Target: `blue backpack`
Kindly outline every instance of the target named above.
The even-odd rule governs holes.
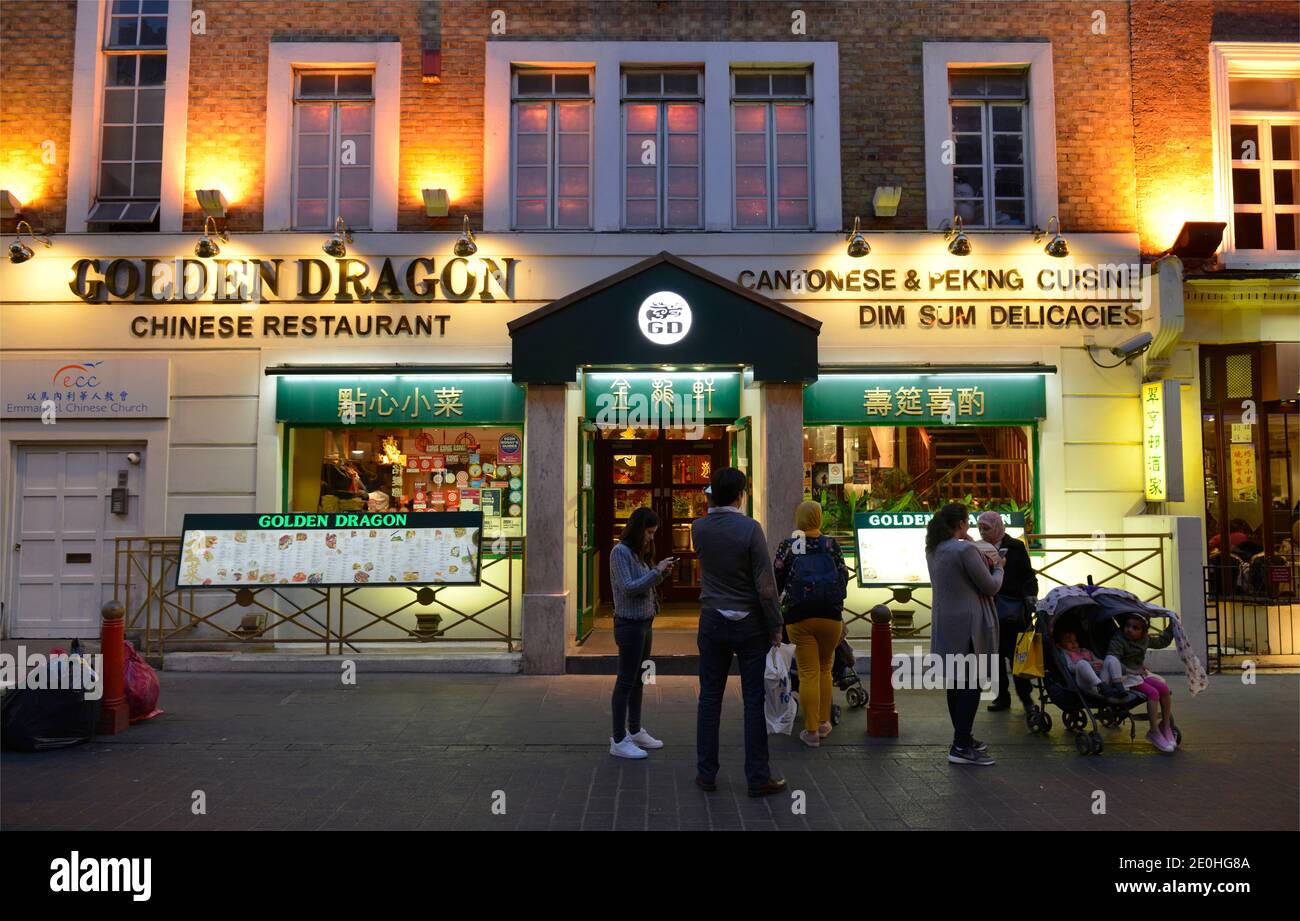
[[[825,538],[807,540],[804,554],[792,554],[793,562],[785,593],[787,613],[792,614],[799,618],[807,617],[830,616],[840,612],[846,596],[846,588],[839,574],[835,558],[825,545]]]

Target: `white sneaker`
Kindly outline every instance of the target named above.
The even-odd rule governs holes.
[[[623,740],[616,742],[610,736],[610,753],[612,756],[631,759],[642,759],[648,757],[647,752],[640,748],[633,740],[631,736],[625,736]]]
[[[664,743],[650,735],[646,730],[642,729],[636,733],[628,736],[636,745],[643,749],[659,749],[663,747]]]

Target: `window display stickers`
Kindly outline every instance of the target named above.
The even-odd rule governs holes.
[[[233,588],[293,585],[320,587],[399,584],[414,585],[479,584],[480,542],[483,527],[482,512],[358,513],[254,515],[185,515],[177,586],[185,588]]]

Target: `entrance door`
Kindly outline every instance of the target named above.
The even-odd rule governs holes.
[[[600,581],[604,601],[612,600],[608,571],[608,555],[634,509],[644,506],[652,508],[660,519],[654,556],[658,559],[671,555],[680,559],[671,577],[659,586],[663,601],[691,603],[699,600],[699,566],[690,539],[690,523],[707,512],[708,501],[703,491],[716,468],[728,462],[727,440],[687,440],[662,438],[629,440],[604,440],[598,442],[596,503],[598,546],[602,547]]]
[[[141,534],[142,513],[139,495],[143,480],[143,467],[130,464],[126,455],[134,450],[143,458],[143,446],[117,445],[73,447],[21,447],[16,458],[16,486],[15,543],[11,552],[13,637],[92,637],[100,635],[100,606],[114,595],[114,537]],[[112,514],[110,507],[111,492],[124,470],[129,495],[125,514]]]

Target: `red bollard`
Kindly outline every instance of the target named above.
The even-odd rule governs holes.
[[[894,702],[894,690],[892,684],[892,614],[886,605],[874,606],[870,613],[872,622],[871,647],[871,695],[868,711],[867,729],[868,735],[876,737],[897,737],[899,733],[898,718]]]
[[[102,618],[101,643],[102,665],[100,677],[102,692],[100,716],[96,731],[100,734],[115,734],[129,727],[129,712],[124,693],[124,670],[125,666],[124,633],[125,628],[124,609],[120,602],[114,600],[104,604],[101,610]]]

